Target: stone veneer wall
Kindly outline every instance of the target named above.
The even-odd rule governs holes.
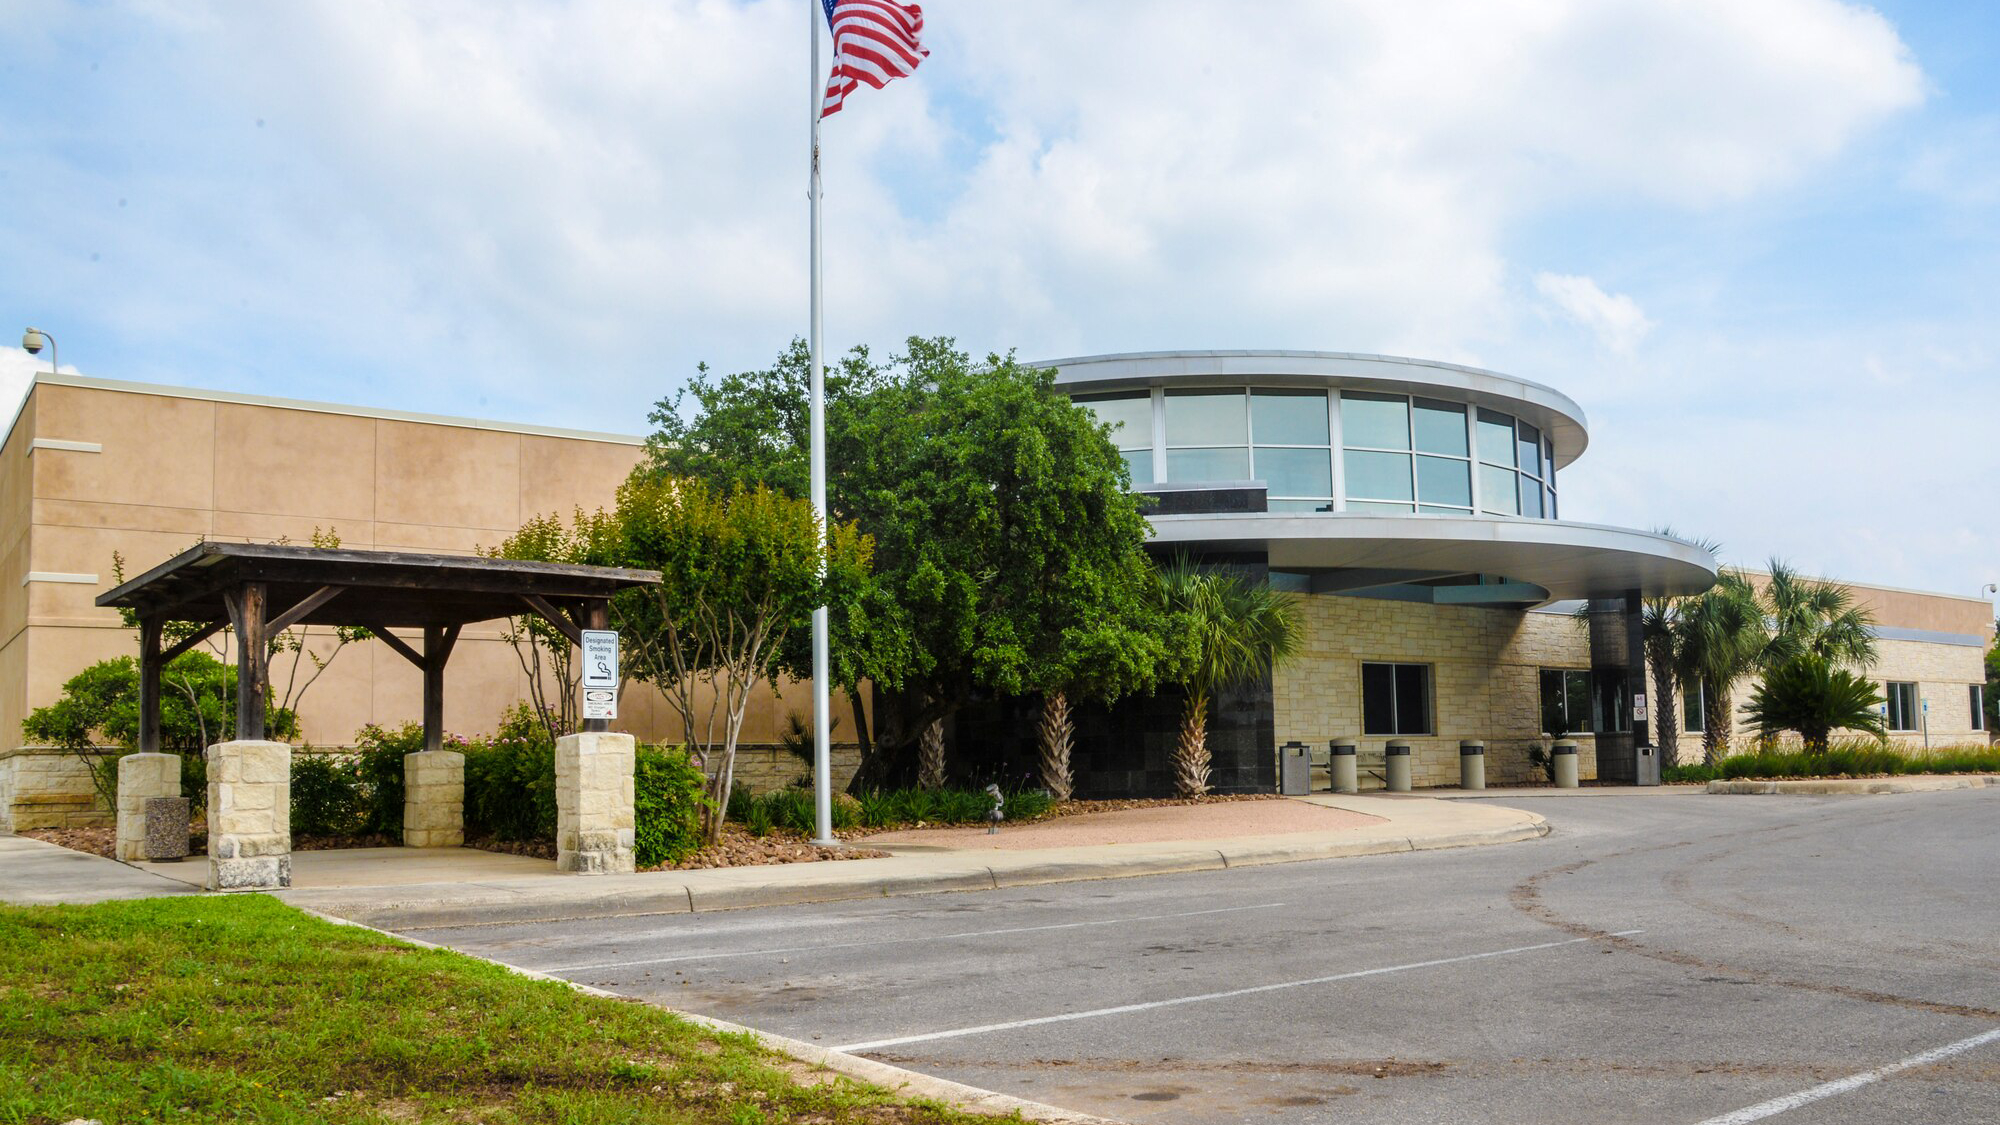
[[[1434,733],[1412,737],[1413,784],[1420,786],[1457,785],[1459,778],[1458,743],[1466,738],[1486,741],[1488,784],[1524,783],[1540,779],[1528,760],[1528,749],[1541,746],[1539,672],[1545,668],[1588,669],[1589,637],[1568,615],[1500,609],[1447,606],[1343,596],[1316,595],[1302,598],[1306,637],[1300,654],[1276,670],[1273,686],[1276,742],[1303,741],[1321,753],[1333,738],[1355,738],[1364,752],[1380,752],[1390,737],[1361,735],[1361,666],[1364,662],[1425,663],[1433,668]],[[1594,738],[1578,734],[1580,777],[1596,777]]]
[[[34,747],[0,750],[0,834],[50,828],[106,827],[114,823],[114,813],[100,805],[89,769],[83,760],[67,751]]]
[[[790,752],[778,745],[745,745],[738,747],[734,775],[735,782],[756,794],[792,787],[811,779],[811,770]],[[834,792],[843,792],[858,768],[860,757],[858,744],[834,742],[830,748]]]

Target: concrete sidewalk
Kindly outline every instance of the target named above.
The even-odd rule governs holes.
[[[80,904],[196,893],[196,888],[177,880],[164,878],[112,860],[27,837],[0,835],[0,902],[18,905],[57,904]],[[206,871],[206,861],[185,864],[198,878]]]
[[[1422,797],[1317,796],[1301,800],[1380,818],[1381,822],[1343,831],[1169,843],[1113,844],[1000,852],[907,848],[886,858],[593,877],[547,873],[508,875],[475,864],[451,882],[295,887],[277,895],[297,906],[391,930],[719,910],[1212,870],[1265,864],[1512,842],[1546,835],[1548,824],[1537,814],[1495,806],[1445,803]]]

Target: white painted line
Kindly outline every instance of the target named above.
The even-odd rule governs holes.
[[[1777,1098],[1703,1121],[1699,1125],[1744,1125],[1780,1114],[1816,1101],[1846,1093],[1881,1080],[1901,1071],[1926,1065],[1970,1051],[1991,1042],[2000,1041],[2000,1029],[1995,1029],[1867,1071]]]
[[[1093,921],[975,931],[895,939],[880,939],[869,941],[697,954],[558,967],[535,970],[555,974],[583,972],[593,970],[696,961],[739,958],[872,947],[895,944],[904,944],[1073,929],[1279,908],[1289,905],[1283,902]]]
[[[1120,1006],[844,1045],[832,1049],[843,1052],[856,1053],[912,1043],[931,1041],[1151,1010],[1317,985],[1550,949],[1599,940],[1595,937],[1583,937],[1318,977]],[[1613,937],[1633,936],[1645,931],[1629,930],[1606,935]]]

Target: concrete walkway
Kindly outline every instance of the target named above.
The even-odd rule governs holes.
[[[2000,775],[1946,775],[1942,776],[1910,776],[1864,779],[1758,780],[1719,780],[1708,782],[1704,791],[1715,794],[1790,795],[1859,795],[1916,793],[2000,786]]]
[[[0,835],[0,902],[17,905],[80,904],[196,893],[196,887],[139,870],[126,864],[27,837]],[[206,862],[184,864],[199,879],[206,870]]]

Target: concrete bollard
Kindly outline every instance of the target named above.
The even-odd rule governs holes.
[[[454,751],[440,750],[413,752],[405,755],[405,797],[403,845],[410,848],[461,847],[464,841],[464,754]]]
[[[1358,767],[1356,742],[1347,740],[1333,740],[1330,744],[1330,755],[1329,764],[1331,787],[1335,793],[1350,794],[1358,793]]]
[[[557,868],[559,872],[582,874],[632,873],[635,869],[635,796],[634,779],[636,744],[632,735],[598,732],[565,735],[557,740],[556,757],[558,818],[557,831]]]
[[[1413,762],[1411,745],[1405,741],[1394,741],[1387,744],[1385,754],[1386,789],[1391,792],[1410,792],[1412,787],[1412,768]]]
[[[207,747],[208,890],[274,890],[291,886],[289,791],[291,747],[284,742],[235,740]]]
[[[1578,743],[1573,740],[1562,740],[1555,743],[1552,752],[1556,788],[1579,788]]]
[[[123,756],[117,763],[117,794],[115,856],[118,860],[129,862],[146,859],[146,801],[156,797],[177,797],[181,795],[181,757],[177,754],[153,753],[136,753]]]
[[[1481,790],[1485,788],[1485,745],[1482,741],[1467,740],[1460,743],[1461,788],[1468,790]]]

